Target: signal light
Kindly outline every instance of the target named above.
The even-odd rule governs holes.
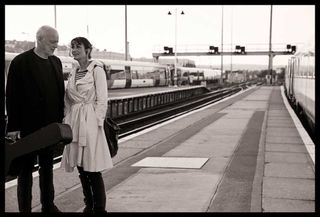
[[[214,46],[209,46],[210,51],[214,51],[214,53],[218,53],[219,52],[219,48]]]
[[[173,53],[173,49],[174,48],[165,46],[164,49],[165,51],[169,51],[166,53],[172,54]]]
[[[296,51],[296,46],[288,44],[286,46],[288,54],[289,53],[290,53],[294,54]]]
[[[247,53],[245,51],[245,47],[244,46],[240,48],[242,54],[243,54]]]
[[[241,51],[236,51],[236,53],[246,54],[245,47],[246,46],[242,46],[236,45],[235,49],[236,47],[236,50],[240,50]]]

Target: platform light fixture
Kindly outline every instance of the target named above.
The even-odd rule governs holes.
[[[174,68],[175,66],[174,73],[174,86],[177,86],[177,8],[175,8],[175,59]],[[181,11],[180,15],[184,15],[185,14],[184,11]],[[170,10],[168,13],[168,15],[172,15]]]

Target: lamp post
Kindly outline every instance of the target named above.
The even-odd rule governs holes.
[[[177,8],[175,8],[175,55],[174,70],[174,86],[177,86]],[[182,10],[180,14],[183,15],[184,15],[184,13]],[[168,15],[171,15],[171,13],[169,10]]]
[[[56,16],[57,18],[56,13],[56,5],[54,5],[54,26],[56,30],[57,26],[57,21]]]

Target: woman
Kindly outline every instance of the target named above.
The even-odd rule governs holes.
[[[79,66],[72,70],[66,89],[65,100],[65,114],[64,123],[71,125],[73,136],[73,141],[69,144],[65,146],[61,163],[67,172],[71,172],[77,167],[83,190],[85,206],[83,212],[105,212],[106,196],[103,179],[100,172],[113,167],[113,165],[105,135],[103,125],[107,109],[108,95],[106,75],[102,67],[102,63],[91,59],[92,44],[86,38],[82,37],[76,37],[71,42],[71,51],[74,59],[78,61]]]

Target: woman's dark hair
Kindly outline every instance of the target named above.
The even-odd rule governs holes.
[[[85,49],[89,49],[88,58],[91,59],[92,45],[89,41],[89,40],[84,37],[77,37],[71,40],[71,48],[73,44],[75,45],[79,45],[83,44]]]

